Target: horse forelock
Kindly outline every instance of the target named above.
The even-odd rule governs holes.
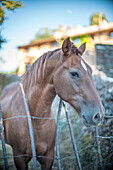
[[[79,50],[74,44],[73,42],[72,45],[71,51],[72,53],[76,53],[77,55],[80,54],[81,56],[81,54]]]

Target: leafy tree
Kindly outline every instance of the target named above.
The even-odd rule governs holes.
[[[49,38],[53,37],[53,35],[55,31],[56,30],[51,30],[47,28],[43,28],[41,29],[40,29],[36,35],[34,40],[30,41],[33,42],[34,42],[38,40]]]
[[[0,30],[0,49],[3,42],[4,43],[7,41],[2,37],[1,32]]]
[[[103,21],[107,21],[107,20],[106,16],[104,12],[100,13],[93,13],[95,14],[91,16],[90,23],[92,25],[98,25]]]
[[[6,10],[5,9],[12,11],[13,11],[18,8],[21,7],[22,7],[22,6],[21,2],[16,0],[17,1],[13,0],[0,0],[0,25],[2,25],[5,19],[5,12]],[[0,49],[2,44],[3,43],[7,41],[2,37],[1,32],[1,28],[0,31]]]

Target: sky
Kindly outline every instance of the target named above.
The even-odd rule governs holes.
[[[2,45],[2,50],[0,50],[0,57],[2,57],[4,61],[2,64],[0,61],[0,71],[6,72],[10,72],[16,70],[18,65],[18,61],[17,54],[18,46],[23,45],[29,44],[31,40],[33,40],[36,34],[39,30],[41,28],[43,28],[58,29],[60,25],[64,25],[67,27],[72,26],[70,27],[74,28],[77,26],[75,25],[89,26],[90,24],[90,17],[96,12],[105,12],[107,18],[109,22],[113,22],[113,0],[21,0],[21,1],[24,6],[23,8],[20,8],[14,11],[14,12],[6,10],[6,18],[3,25],[2,26],[2,36],[8,41]]]

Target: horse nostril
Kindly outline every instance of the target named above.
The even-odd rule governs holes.
[[[97,124],[98,123],[100,122],[100,113],[96,113],[93,117],[93,122]]]
[[[88,124],[88,122],[84,115],[82,115],[83,121],[84,123]]]

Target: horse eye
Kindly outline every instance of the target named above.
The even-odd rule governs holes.
[[[73,78],[79,77],[79,74],[76,72],[71,72],[72,79]]]

